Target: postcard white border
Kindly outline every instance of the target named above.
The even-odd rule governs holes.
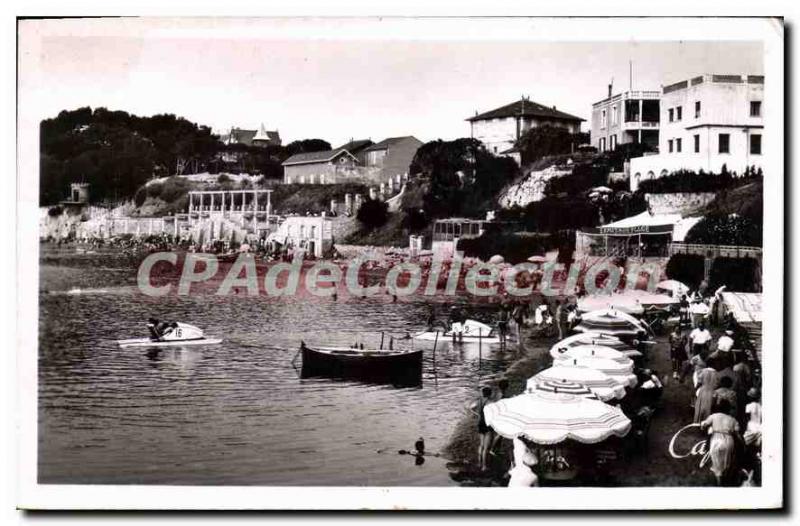
[[[765,124],[769,138],[765,145],[765,159],[764,288],[763,339],[764,359],[764,442],[763,487],[743,489],[698,488],[588,488],[517,490],[505,488],[228,487],[101,485],[39,485],[36,480],[38,285],[38,124],[42,117],[36,113],[36,100],[52,88],[36,83],[37,42],[45,30],[63,30],[67,24],[73,32],[96,30],[84,21],[44,23],[34,32],[19,28],[18,158],[17,189],[17,271],[18,284],[17,339],[19,412],[17,505],[23,508],[55,509],[575,509],[578,502],[581,509],[764,508],[780,506],[783,500],[782,472],[783,468],[783,193],[784,47],[782,22],[774,19],[522,19],[314,19],[281,21],[285,37],[304,38],[310,34],[335,38],[344,34],[360,38],[471,39],[562,41],[762,40],[765,47]],[[157,28],[159,34],[198,36],[189,26],[192,20],[174,20]],[[102,30],[142,31],[135,19],[104,23]],[[247,20],[235,33],[247,35]]]

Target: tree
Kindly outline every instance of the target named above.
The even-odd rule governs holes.
[[[509,158],[495,156],[486,150],[480,141],[474,139],[463,138],[452,141],[435,140],[422,145],[417,151],[410,167],[411,173],[419,173],[429,180],[429,188],[422,200],[422,207],[425,217],[431,218],[461,215],[472,217],[482,215],[488,210],[496,208],[496,196],[500,190],[518,176],[518,168],[515,162]]]
[[[289,155],[294,155],[298,153],[306,153],[322,151],[327,151],[332,149],[330,143],[321,139],[304,139],[300,140],[294,141],[286,145],[286,150]]]
[[[356,215],[358,221],[369,230],[374,229],[384,225],[388,219],[388,205],[384,202],[378,200],[368,199],[363,202]]]
[[[525,165],[547,156],[567,154],[574,152],[580,145],[588,142],[588,134],[582,133],[573,134],[565,128],[545,125],[531,128],[518,139],[516,146],[520,150],[522,164]]]

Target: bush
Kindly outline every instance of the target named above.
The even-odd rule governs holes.
[[[220,184],[231,182],[231,178],[226,174],[220,174],[217,179],[217,183]]]
[[[374,229],[384,225],[388,219],[388,206],[385,202],[369,199],[364,201],[357,212],[357,219],[362,225],[369,229]]]
[[[160,198],[167,203],[172,203],[189,192],[189,183],[185,179],[177,177],[170,177],[164,183],[161,191]]]
[[[568,154],[575,151],[579,145],[588,142],[588,135],[583,133],[572,134],[565,128],[546,125],[531,128],[520,137],[516,144],[521,154],[521,160],[523,164],[528,164],[546,156]]]
[[[134,198],[134,202],[137,207],[141,207],[147,199],[147,191],[146,187],[141,187],[136,191]]]
[[[742,216],[735,214],[718,214],[705,217],[689,230],[685,238],[685,242],[690,243],[724,245],[761,246],[763,238],[763,226],[762,222],[754,218]]]
[[[663,177],[641,181],[639,185],[639,191],[646,193],[657,193],[715,192],[758,181],[763,178],[763,174],[760,170],[752,169],[739,176],[732,175],[723,164],[721,174],[707,173],[703,171],[697,172],[686,170],[679,170]]]
[[[720,257],[715,259],[710,270],[709,283],[709,289],[714,290],[724,285],[729,291],[748,292],[753,292],[757,291],[756,277],[756,267],[757,261],[753,258],[724,258]]]
[[[669,260],[667,264],[666,273],[668,278],[680,281],[693,289],[697,289],[704,278],[704,256],[693,254],[675,254]]]
[[[543,254],[549,249],[554,248],[554,243],[558,240],[548,235],[539,235],[504,233],[488,231],[479,237],[460,239],[457,246],[458,250],[463,251],[466,257],[475,257],[487,262],[494,254],[502,254],[507,263],[516,264],[526,261],[529,257],[535,254]]]
[[[48,209],[48,216],[53,217],[57,217],[63,214],[63,207],[57,205],[52,207]]]
[[[163,190],[163,185],[160,183],[155,183],[145,186],[147,195],[148,196],[154,198],[160,197]]]

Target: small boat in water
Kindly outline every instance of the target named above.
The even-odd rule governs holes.
[[[480,343],[495,344],[500,343],[501,339],[499,334],[489,326],[480,322],[473,320],[466,320],[462,325],[462,330],[460,334],[454,335],[452,329],[447,331],[433,331],[431,330],[419,332],[413,336],[414,339],[430,341],[436,341],[438,336],[438,341],[444,341],[453,340],[455,335],[458,342],[465,343]],[[510,340],[510,333],[505,339]]]
[[[221,343],[223,339],[205,337],[203,330],[191,325],[179,322],[165,323],[163,328],[157,329],[158,321],[151,319],[149,326],[151,333],[150,338],[142,338],[122,340],[116,341],[121,348],[134,347],[162,347],[196,345],[212,345]]]
[[[422,364],[422,350],[361,349],[342,347],[310,347],[301,341],[300,351],[302,358],[301,378],[326,377],[352,379],[406,386],[416,386],[421,384]]]

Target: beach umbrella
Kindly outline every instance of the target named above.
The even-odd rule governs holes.
[[[624,354],[619,351],[612,348],[599,345],[579,345],[567,349],[567,351],[551,350],[551,355],[554,360],[569,359],[574,359],[588,357],[592,357],[608,359],[624,365],[628,365],[632,368],[633,364],[632,360]]]
[[[528,258],[527,259],[528,262],[540,264],[548,261],[546,257],[538,255],[535,255]]]
[[[587,331],[575,334],[561,340],[554,345],[549,352],[554,358],[557,354],[561,354],[570,348],[580,345],[600,345],[620,351],[626,356],[630,358],[642,357],[642,353],[632,348],[628,344],[617,338],[611,335],[598,332]]]
[[[616,399],[622,399],[626,393],[624,385],[617,380],[602,372],[594,369],[555,365],[538,373],[527,381],[527,389],[534,389],[536,385],[547,382],[553,385],[575,383],[583,385],[592,391],[600,400],[605,401]]]
[[[590,188],[590,192],[607,193],[613,193],[612,189],[606,186],[598,186],[591,189]]]
[[[592,357],[570,358],[562,358],[554,361],[553,365],[558,366],[593,369],[602,372],[624,386],[631,387],[635,387],[637,383],[636,375],[632,371],[633,369],[632,364],[622,364],[609,359]]]
[[[649,328],[640,321],[631,315],[612,308],[610,309],[603,309],[586,313],[581,316],[581,323],[574,329],[580,332],[589,331],[600,332],[610,334],[616,336],[636,336],[639,332],[649,333]]]
[[[588,398],[599,399],[597,395],[590,389],[583,384],[566,380],[543,379],[534,382],[530,382],[525,391],[529,393],[540,391],[555,394],[580,396]]]
[[[496,254],[489,259],[489,263],[494,264],[500,264],[505,262],[505,261],[504,257],[498,254]]]
[[[601,442],[612,436],[625,436],[631,428],[631,422],[620,409],[596,400],[581,396],[557,394],[536,391],[501,400],[483,407],[487,424],[503,437],[511,439],[520,437],[539,445],[554,445],[570,439],[585,444],[592,444]]]
[[[589,312],[607,309],[611,309],[638,317],[644,313],[644,309],[641,303],[635,295],[631,294],[601,294],[588,296],[579,299],[577,304],[580,312]]]
[[[658,283],[656,287],[656,292],[662,291],[669,294],[673,296],[680,296],[689,292],[689,287],[683,283],[679,281],[675,280],[666,280]]]

